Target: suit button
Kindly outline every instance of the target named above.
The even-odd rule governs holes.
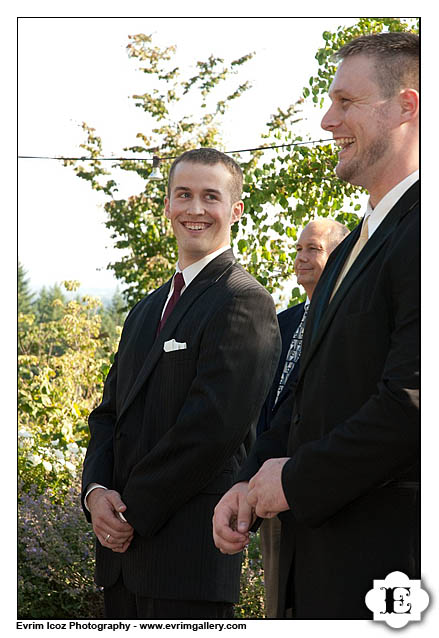
[[[297,415],[294,415],[292,422],[295,426],[296,425],[299,423],[300,419],[300,414],[295,414]]]

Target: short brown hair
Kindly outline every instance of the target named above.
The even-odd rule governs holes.
[[[392,97],[399,91],[405,88],[419,89],[419,36],[411,32],[387,32],[361,36],[349,42],[339,49],[335,55],[336,61],[355,55],[366,55],[375,58],[376,80],[382,91],[383,97]]]
[[[242,194],[243,178],[243,174],[242,170],[235,160],[223,153],[213,148],[200,148],[191,150],[185,152],[177,158],[176,158],[171,166],[168,178],[168,197],[170,197],[170,191],[173,175],[178,164],[182,162],[188,162],[214,166],[219,163],[223,164],[227,169],[231,176],[231,184],[230,188],[231,204],[241,200]]]

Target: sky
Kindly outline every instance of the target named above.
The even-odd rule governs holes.
[[[152,33],[158,45],[177,44],[179,65],[189,66],[213,53],[230,60],[254,50],[256,54],[243,79],[249,79],[254,85],[230,116],[224,138],[234,148],[253,146],[270,114],[279,106],[287,106],[299,97],[300,91],[316,68],[315,52],[322,43],[321,32],[356,20],[352,18],[284,17],[291,12],[291,2],[264,3],[223,1],[220,6],[192,3],[147,3],[150,15],[165,13],[168,18],[124,17],[120,2],[78,2],[72,3],[18,1],[12,9],[3,10],[0,44],[4,63],[3,84],[9,90],[3,91],[3,148],[15,148],[18,155],[77,155],[83,137],[79,126],[82,120],[95,127],[104,142],[104,153],[120,155],[124,146],[134,144],[136,132],[145,131],[145,118],[129,96],[142,91],[143,77],[126,53],[127,35],[141,32]],[[5,153],[2,160],[4,233],[1,253],[3,279],[14,295],[16,233],[18,229],[18,254],[35,289],[68,279],[81,280],[81,290],[107,294],[115,289],[117,282],[105,266],[117,256],[104,223],[103,200],[69,169],[54,161],[18,160],[16,176],[11,169],[12,160]],[[437,553],[437,482],[432,474],[435,463],[437,416],[436,396],[437,362],[436,334],[437,306],[435,256],[437,252],[437,217],[430,193],[436,182],[435,132],[437,98],[435,55],[428,55],[436,40],[437,11],[435,3],[413,2],[386,3],[387,14],[410,15],[416,10],[422,17],[423,42],[430,42],[428,52],[423,55],[423,149],[432,149],[423,163],[422,175],[426,186],[423,229],[422,350],[424,375],[423,386],[423,513],[422,518],[423,582],[432,595],[437,587],[439,569]],[[391,631],[379,623],[342,622],[324,623],[325,636],[372,636]],[[432,635],[431,628],[439,625],[433,597],[433,609],[427,611],[420,626],[409,625],[405,631]],[[6,337],[15,331],[14,318],[3,332],[7,359],[15,360],[15,341]],[[307,124],[307,131],[320,140],[322,133],[318,123],[323,113],[314,110]],[[125,1],[124,12],[134,17],[145,12],[145,3]],[[313,635],[316,627],[306,621],[294,623],[301,638]],[[144,185],[125,182],[119,192],[124,196],[139,191]],[[383,3],[368,2],[368,15],[380,15]],[[5,396],[15,396],[14,375],[4,385]],[[29,16],[18,21],[18,60],[14,63],[16,16]],[[337,12],[351,14],[351,3],[337,3]],[[245,17],[207,17],[211,14],[234,15],[238,6]],[[17,114],[13,114],[13,93],[18,81]],[[18,181],[18,206],[13,197],[15,177]],[[15,208],[18,212],[17,230],[13,224]],[[324,12],[313,2],[314,13]],[[15,408],[7,421],[13,424]]]
[[[356,19],[326,18],[40,18],[20,18],[18,25],[18,155],[77,156],[83,154],[79,146],[84,138],[80,125],[85,120],[103,139],[105,156],[122,156],[124,146],[135,144],[138,131],[147,133],[149,123],[143,111],[135,106],[130,96],[145,91],[145,75],[136,70],[136,61],[129,59],[126,50],[129,34],[142,33],[153,34],[155,43],[162,46],[177,45],[177,62],[183,69],[192,70],[196,62],[213,54],[230,61],[252,51],[257,53],[238,77],[240,81],[249,80],[254,87],[232,105],[224,125],[224,139],[228,150],[258,146],[264,124],[279,106],[285,108],[300,97],[301,91],[317,68],[315,53],[323,43],[322,32],[344,24],[353,24]],[[106,265],[118,257],[119,250],[113,249],[109,231],[104,227],[105,213],[101,205],[107,200],[58,161],[21,159],[18,164],[19,191],[18,206],[18,252],[34,290],[67,279],[78,279],[84,288],[100,292],[115,288],[116,281]],[[321,111],[314,106],[303,113],[308,117],[302,128],[318,139],[329,137],[320,127]],[[144,189],[144,183],[133,175],[130,179],[122,174],[118,196],[124,197]]]

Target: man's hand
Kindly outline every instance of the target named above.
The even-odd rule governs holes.
[[[122,501],[119,493],[113,490],[107,490],[100,488],[96,488],[87,496],[87,503],[92,519],[93,529],[101,545],[110,549],[115,552],[124,553],[128,548],[133,537],[134,530],[128,522],[124,522],[119,518],[118,513],[126,511],[126,506]]]
[[[248,485],[248,495],[247,497],[249,505],[253,507],[258,517],[266,518],[272,518],[282,511],[291,509],[285,497],[281,481],[281,475],[283,467],[289,458],[276,458],[270,459],[265,462],[257,473],[253,476]]]
[[[235,554],[241,551],[248,544],[249,538],[249,530],[256,518],[247,500],[248,482],[240,482],[235,485],[224,495],[215,508],[213,520],[213,536],[215,545],[222,553],[231,554]]]

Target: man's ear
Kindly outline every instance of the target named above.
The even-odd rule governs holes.
[[[234,203],[232,207],[231,224],[232,224],[238,221],[241,217],[243,213],[244,209],[244,203],[241,201],[237,201],[239,202]]]
[[[165,215],[169,220],[170,216],[169,211],[170,202],[168,197],[166,196],[165,195],[164,202],[164,209]]]
[[[401,111],[401,122],[407,122],[414,119],[418,117],[419,111],[419,94],[417,90],[413,89],[403,89],[399,95],[399,100]]]

